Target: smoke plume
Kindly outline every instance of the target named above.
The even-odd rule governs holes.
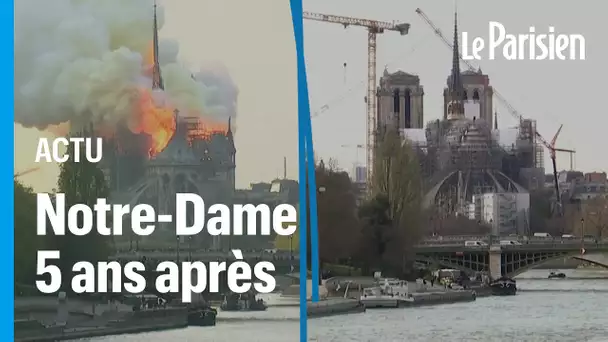
[[[205,95],[205,101],[210,111],[217,120],[222,120],[228,117],[236,118],[238,90],[235,84],[232,80],[227,69],[222,64],[210,64],[202,66],[199,72],[195,74],[196,80],[202,84],[206,88]]]
[[[153,0],[20,0],[15,2],[15,121],[27,127],[42,129],[67,122],[91,122],[116,123],[133,115],[141,106],[142,89],[151,89],[150,79],[153,6]],[[220,66],[204,69],[193,77],[192,72],[177,62],[179,47],[176,41],[160,41],[160,56],[162,75],[165,84],[167,101],[182,113],[191,116],[198,115],[214,124],[227,122],[229,116],[235,117],[237,89],[226,70]],[[163,9],[158,7],[159,28],[163,26]]]

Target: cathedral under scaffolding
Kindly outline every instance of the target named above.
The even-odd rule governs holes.
[[[396,118],[379,118],[379,127],[396,126],[407,141],[412,144],[419,157],[424,183],[425,195],[423,199],[423,206],[434,211],[436,217],[446,217],[452,215],[466,215],[472,219],[471,208],[476,198],[486,194],[512,194],[514,199],[519,194],[526,196],[531,189],[541,186],[544,181],[543,150],[535,137],[536,123],[532,120],[522,120],[516,130],[498,130],[497,115],[492,108],[493,90],[489,83],[489,78],[479,70],[460,71],[457,19],[455,17],[452,68],[444,94],[444,118],[427,123],[426,129],[408,124],[407,116],[422,116],[422,107],[416,102],[394,98],[394,109],[386,109],[393,101],[386,100],[384,108],[380,108],[381,113],[393,112]],[[393,94],[397,97],[413,93],[412,87],[422,89],[419,83],[394,81],[391,85],[382,82],[378,94]],[[404,78],[405,73],[389,75],[386,71],[383,78],[388,80]],[[506,145],[500,135],[511,135],[511,141]]]

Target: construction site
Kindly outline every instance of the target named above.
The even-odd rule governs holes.
[[[391,31],[407,36],[410,27],[409,23],[393,23],[305,12],[304,19],[366,28],[368,32],[368,65],[366,107],[366,165],[356,169],[358,188],[367,188],[364,183],[369,183],[373,173],[374,149],[382,133],[390,129],[399,131],[404,141],[415,150],[420,161],[424,187],[423,208],[429,210],[435,219],[462,216],[490,226],[493,234],[528,234],[533,230],[530,226],[530,192],[547,188],[544,162],[546,149],[550,155],[552,163],[549,177],[553,194],[552,214],[557,217],[563,216],[563,201],[572,197],[565,192],[565,180],[560,182],[555,160],[557,151],[570,154],[570,169],[574,169],[573,160],[574,150],[555,147],[561,127],[550,142],[538,133],[536,120],[523,117],[490,83],[490,77],[461,57],[459,45],[458,16],[454,15],[453,39],[448,39],[420,8],[415,11],[452,52],[452,64],[443,93],[443,118],[424,123],[424,90],[419,76],[399,70],[391,73],[386,67],[380,78],[376,74],[377,35]],[[493,101],[498,101],[508,114],[517,119],[518,127],[498,128],[498,112]],[[358,176],[365,167],[366,179]],[[466,67],[461,72],[461,64]]]

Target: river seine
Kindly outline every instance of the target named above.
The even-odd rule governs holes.
[[[326,342],[389,342],[418,341],[422,342],[459,341],[574,342],[588,341],[593,342],[608,341],[608,271],[582,270],[566,270],[567,279],[547,280],[548,270],[534,270],[518,277],[518,295],[511,297],[493,297],[481,298],[474,302],[405,309],[369,310],[365,313],[321,318],[308,320],[309,341]],[[182,330],[98,338],[88,341],[137,342],[175,341],[184,342],[196,341],[215,342],[297,342],[299,338],[298,307],[271,307],[267,312],[243,315],[229,315],[220,311],[216,328],[190,328]],[[606,279],[592,279],[598,277],[607,277]]]

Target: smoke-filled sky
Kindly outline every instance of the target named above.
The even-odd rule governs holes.
[[[215,122],[226,122],[229,117],[237,117],[237,186],[247,186],[251,181],[268,180],[282,174],[283,156],[288,158],[288,177],[297,178],[297,92],[295,48],[289,3],[265,0],[252,3],[215,0],[159,1],[159,13],[161,44],[160,56],[167,95],[173,105],[190,115],[200,115]],[[15,16],[15,169],[19,171],[32,166],[38,137],[53,135],[31,127],[43,128],[69,120],[79,122],[114,122],[128,115],[137,99],[138,89],[150,87],[150,79],[142,68],[149,55],[152,36],[152,0],[56,0],[52,1],[22,0],[16,3]],[[40,191],[53,189],[58,169],[56,165],[43,165],[43,170],[21,177]]]

